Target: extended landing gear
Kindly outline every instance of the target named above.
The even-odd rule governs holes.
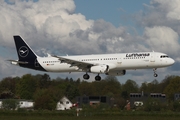
[[[155,73],[154,72],[154,77],[157,77],[159,75]]]
[[[83,78],[87,80],[90,78],[90,77],[87,73],[83,75]]]
[[[86,80],[88,80],[90,77],[87,73],[83,75],[83,78]],[[95,75],[95,81],[100,81],[101,80],[101,76],[100,78],[99,73],[96,77]]]
[[[158,75],[156,72],[156,68],[153,69],[154,73],[154,77],[157,77]]]
[[[95,78],[96,81],[100,81],[101,80],[101,76],[100,78],[99,73]]]

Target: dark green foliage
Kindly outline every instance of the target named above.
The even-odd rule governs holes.
[[[92,82],[92,83],[84,81],[79,84],[79,89],[78,87],[80,94],[80,95],[93,96],[106,96],[113,97],[113,96],[118,94],[119,96],[121,92],[121,85],[115,77],[109,76],[107,77],[103,80],[99,81],[101,82],[95,82],[97,81]]]
[[[2,103],[2,108],[6,110],[15,110],[17,107],[19,103],[17,100],[13,99],[5,99],[7,100],[3,100]]]
[[[145,93],[153,93],[151,92],[165,93],[169,103],[163,103],[163,104],[156,100],[152,102],[152,100],[147,101],[143,109],[147,111],[159,111],[167,109],[174,111],[180,111],[180,106],[178,102],[174,102],[174,93],[180,92],[180,76],[168,76],[161,82],[156,81],[158,80],[154,80],[149,83],[146,82],[142,83],[140,87],[138,85],[135,81],[131,80],[127,80],[126,83],[122,84],[118,81],[116,77],[108,76],[104,79],[98,82],[94,81],[93,82],[81,81],[80,79],[76,80],[67,78],[63,79],[61,78],[51,79],[48,74],[39,75],[41,74],[36,75],[26,74],[20,78],[18,77],[7,77],[0,81],[0,99],[24,99],[31,100],[35,101],[35,109],[42,110],[42,109],[53,110],[56,108],[56,103],[64,96],[68,97],[71,101],[76,102],[76,97],[79,96],[107,96],[114,99],[114,104],[115,108],[123,110],[127,100],[129,99],[129,94],[143,91]]]
[[[40,89],[39,91],[38,89],[34,96],[34,100],[35,104],[34,108],[36,109],[43,110],[43,109],[46,110],[55,110],[58,99],[56,95],[58,91],[54,91],[53,89]]]
[[[144,104],[143,107],[145,111],[160,111],[162,107],[161,104],[160,100],[156,99],[149,98]]]
[[[5,90],[7,91],[2,91],[0,95],[0,99],[9,99],[14,98],[14,94],[9,90]]]
[[[37,84],[37,88],[41,88],[40,89],[44,88],[48,88],[50,86],[51,82],[50,76],[47,74],[42,75],[38,74],[39,75],[34,76],[36,80]]]
[[[174,98],[174,94],[176,93],[180,93],[180,77],[178,76],[175,77],[174,76],[164,90],[164,92],[167,96],[167,97],[171,102]]]
[[[125,84],[123,85],[122,86],[122,91],[121,96],[125,99],[129,99],[129,95],[130,93],[134,93],[138,92],[138,88],[139,90],[138,85],[135,81],[131,80],[127,80]]]
[[[173,104],[174,111],[179,112],[180,112],[180,100],[176,100],[178,101],[174,101]]]
[[[30,74],[27,74],[23,76],[22,77],[18,82],[16,85],[16,93],[18,97],[19,95],[19,98],[24,99],[32,99],[33,97],[33,95],[36,89],[37,85],[36,82],[37,84],[36,78]]]
[[[16,98],[16,94],[15,96],[17,82],[21,79],[17,77],[14,78],[10,77],[6,77],[8,78],[4,78],[4,79],[0,81],[0,99],[11,99]]]

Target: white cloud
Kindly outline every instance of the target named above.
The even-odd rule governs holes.
[[[155,9],[156,7],[156,10],[160,10],[160,12],[164,12],[166,17],[169,19],[174,20],[180,20],[180,13],[179,15],[180,11],[180,5],[179,7],[180,1],[178,0],[152,0],[151,3],[152,6],[153,4]]]
[[[136,16],[136,18],[138,21],[138,23],[144,27],[162,26],[166,26],[169,27],[175,31],[179,34],[180,34],[180,26],[179,28],[180,22],[180,5],[179,7],[180,1],[178,0],[151,0],[150,5],[144,5],[145,10],[138,13],[140,14]]]
[[[153,51],[154,49],[160,52],[164,52],[168,54],[174,55],[178,55],[179,54],[180,46],[178,42],[179,37],[177,33],[172,29],[168,27],[162,26],[155,26],[152,28],[146,27],[145,30],[144,35],[148,45],[152,48]]]
[[[18,0],[12,5],[1,1],[2,5],[0,9],[0,25],[2,26],[0,32],[0,36],[2,45],[7,46],[12,46],[13,44],[12,36],[15,34],[21,35],[36,51],[40,46],[47,49],[49,53],[50,52],[57,51],[62,51],[71,54],[85,54],[104,53],[125,52],[147,50],[143,45],[138,43],[134,42],[134,44],[128,44],[130,43],[140,38],[140,37],[136,36],[132,36],[127,32],[127,28],[121,26],[117,28],[110,23],[103,20],[96,20],[98,21],[90,20],[86,20],[85,16],[79,13],[78,14],[74,13],[75,5],[73,0],[55,0],[57,1],[46,0],[48,1],[40,0],[38,2],[28,1],[24,1]],[[94,47],[92,50],[92,46]]]

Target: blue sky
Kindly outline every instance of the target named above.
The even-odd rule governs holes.
[[[175,67],[180,65],[180,56],[179,58],[180,48],[179,40],[180,32],[180,6],[177,6],[180,2],[179,0],[37,0],[7,0],[3,1],[0,1],[0,45],[0,78],[12,76],[20,76],[27,73],[38,74],[44,74],[44,73],[26,69],[24,69],[11,65],[5,60],[10,59],[17,59],[17,56],[12,35],[21,35],[33,49],[39,55],[43,56],[47,53],[55,54],[59,55],[66,54],[72,55],[87,54],[118,53],[127,52],[153,51],[151,50],[166,53],[177,61],[174,66],[163,69],[158,69],[158,78],[156,79],[160,81],[168,75],[178,75],[180,71],[179,67]],[[152,70],[135,70],[127,71],[127,75],[118,78],[123,83],[128,79],[136,80],[139,83],[146,81],[148,82],[154,80],[153,74]],[[52,78],[63,77],[82,78],[83,73],[73,73],[69,75],[68,73],[49,73]],[[96,75],[95,74],[91,74],[92,78]]]
[[[140,11],[144,9],[143,3],[144,4],[149,4],[150,2],[150,0],[112,0],[102,0],[104,1],[98,0],[75,0],[76,7],[75,11],[76,13],[80,13],[86,16],[87,19],[91,19],[95,20],[99,19],[103,19],[106,21],[111,23],[116,26],[116,27],[121,25],[125,26],[129,26],[134,24],[131,17],[127,17],[129,16],[133,16],[135,13]]]

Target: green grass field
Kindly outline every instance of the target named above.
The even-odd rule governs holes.
[[[180,118],[180,113],[176,112],[146,112],[134,111],[136,112],[130,111],[88,111],[90,112],[85,111],[80,112],[78,118],[76,115],[76,111],[72,111],[73,110],[69,111],[29,111],[31,112],[23,111],[0,111],[0,120],[179,120]]]
[[[180,117],[175,117],[167,116],[169,117],[165,116],[166,117],[162,116],[78,116],[80,117],[72,116],[0,116],[0,119],[3,120],[179,120],[180,118]]]

